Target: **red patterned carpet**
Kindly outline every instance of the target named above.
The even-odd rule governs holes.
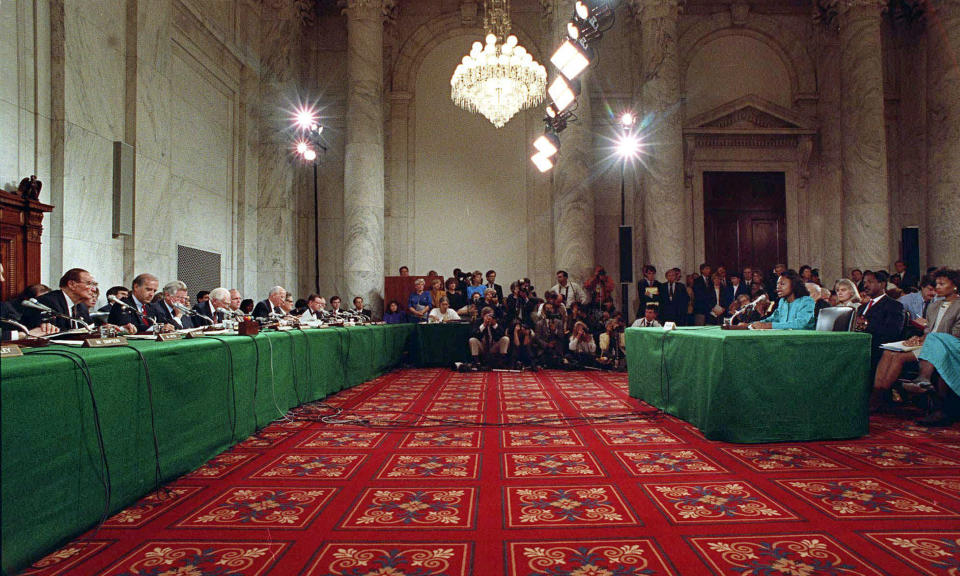
[[[627,396],[625,374],[559,372],[459,374],[444,370],[409,370],[390,374],[327,399],[328,403],[393,425],[376,428],[318,421],[331,410],[300,410],[293,421],[277,423],[109,520],[106,524],[35,564],[26,574],[191,576],[258,575],[430,576],[497,575],[589,576],[737,574],[790,575],[960,574],[960,427],[927,430],[895,416],[873,420],[871,436],[853,441],[767,445],[735,445],[708,441],[686,423],[660,414]],[[437,419],[452,417],[486,426],[441,426]],[[524,420],[555,420],[567,417],[566,424],[531,425]],[[626,422],[615,416],[643,411]]]

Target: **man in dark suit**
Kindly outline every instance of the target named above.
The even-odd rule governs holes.
[[[253,316],[257,318],[265,318],[269,317],[271,313],[281,316],[285,314],[281,307],[286,297],[286,290],[280,286],[275,286],[268,292],[268,298],[257,303],[253,312]]]
[[[867,271],[863,274],[864,293],[869,299],[862,302],[858,309],[855,324],[856,331],[870,333],[872,340],[872,368],[875,369],[883,350],[878,347],[882,344],[901,340],[905,322],[905,315],[903,305],[899,302],[887,296],[885,290],[887,282],[886,273]]]
[[[729,303],[734,302],[742,293],[750,297],[750,291],[749,286],[743,283],[737,273],[735,272],[729,276],[729,281],[723,289],[723,296],[725,301]]]
[[[151,305],[159,284],[157,277],[148,273],[142,273],[134,278],[131,292],[126,299],[120,300],[135,310],[132,310],[120,304],[113,304],[107,323],[118,325],[133,325],[137,333],[146,332],[152,329],[156,323],[156,311]]]
[[[509,347],[509,338],[506,334],[506,330],[497,319],[493,310],[486,307],[481,310],[482,321],[473,332],[469,340],[469,344],[474,364],[479,367],[482,360],[484,367],[498,367],[504,365]]]
[[[109,313],[113,306],[109,299],[110,296],[114,296],[121,300],[127,299],[129,295],[129,289],[125,286],[112,286],[106,293],[107,303],[96,311]]]
[[[2,323],[0,330],[0,340],[5,341],[22,339],[30,336],[37,337],[55,333],[59,331],[56,327],[48,323],[44,323],[37,327],[25,332],[18,330],[15,324],[8,324]],[[0,301],[0,319],[5,319],[14,322],[20,323],[21,315],[11,303],[4,301]],[[4,271],[2,264],[0,264],[0,283],[5,282]]]
[[[197,314],[192,317],[191,321],[194,327],[208,326],[211,325],[210,321],[198,314],[208,317],[218,324],[223,322],[224,314],[217,310],[221,308],[228,309],[230,301],[230,291],[222,287],[218,287],[208,293],[206,300],[198,304],[194,309]]]
[[[49,321],[61,331],[72,329],[74,323],[69,318],[74,318],[93,324],[86,303],[91,297],[97,283],[91,274],[86,270],[75,268],[67,271],[60,279],[59,289],[47,293],[36,298],[38,302],[52,309],[68,318],[57,317]],[[25,308],[21,321],[27,328],[34,329],[42,324],[42,314],[39,310]]]
[[[891,275],[891,280],[906,293],[916,289],[918,282],[916,275],[909,271],[905,261],[899,260],[894,263],[894,265],[896,272]]]
[[[661,323],[670,321],[680,325],[684,324],[687,313],[687,309],[689,301],[689,296],[683,283],[677,281],[680,271],[677,267],[666,272],[666,282],[661,285],[660,304],[660,310],[659,315]]]
[[[693,313],[695,325],[701,326],[706,324],[706,319],[710,314],[711,309],[715,304],[710,301],[716,299],[711,296],[713,285],[711,278],[712,267],[704,262],[700,267],[700,277],[693,282],[694,301]]]
[[[721,324],[729,306],[732,301],[727,298],[727,291],[723,281],[723,276],[718,272],[713,274],[711,278],[712,286],[708,291],[701,296],[701,306],[705,307],[709,306],[705,315],[705,325],[717,325]]]
[[[653,265],[647,264],[642,267],[642,273],[644,277],[637,285],[638,299],[638,311],[637,316],[643,316],[645,310],[648,304],[654,304],[659,307],[661,300],[662,286],[656,279],[657,271]]]
[[[165,285],[163,289],[162,298],[159,302],[155,302],[152,306],[157,322],[162,325],[169,326],[176,330],[192,328],[194,326],[190,317],[182,312],[174,306],[175,304],[184,305],[187,295],[187,287],[182,281],[176,280]]]
[[[501,285],[495,283],[496,275],[497,275],[495,271],[491,269],[486,272],[485,276],[487,281],[484,288],[490,288],[495,290],[497,294],[498,301],[503,302],[504,298],[502,287]]]
[[[364,308],[364,301],[362,296],[356,296],[353,300],[354,307],[351,311],[356,314],[362,314],[367,318],[372,320],[372,313],[370,309]]]

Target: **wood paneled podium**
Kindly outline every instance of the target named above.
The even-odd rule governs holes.
[[[4,301],[9,300],[21,292],[28,286],[40,282],[40,254],[43,214],[52,211],[54,207],[35,200],[24,199],[19,194],[0,190],[0,261],[3,265],[5,280],[0,297]]]

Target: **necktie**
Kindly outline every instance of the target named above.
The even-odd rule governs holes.
[[[71,308],[71,315],[70,313],[71,318],[78,318],[77,306],[75,303]]]
[[[929,303],[930,302],[926,301],[923,304],[922,308],[921,317],[924,318],[926,317],[926,314]]]
[[[863,315],[865,316],[870,310],[873,304],[874,304],[874,300],[870,300],[868,303]]]
[[[669,295],[671,301],[672,301],[674,297],[674,284],[672,283],[670,284]]]

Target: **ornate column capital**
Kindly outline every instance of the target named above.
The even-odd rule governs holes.
[[[679,17],[679,13],[683,6],[686,0],[627,0],[628,6],[635,19],[642,20],[671,18],[675,19]]]
[[[361,17],[361,15],[371,15],[377,13],[385,20],[391,20],[395,17],[395,13],[397,6],[397,0],[338,0],[338,5],[341,9],[342,13],[350,17]]]
[[[869,10],[874,10],[877,18],[890,7],[888,0],[814,0],[814,20],[823,22],[828,24],[832,23],[839,17],[847,15],[852,10],[862,14],[870,14]],[[867,13],[859,9],[868,9]]]

